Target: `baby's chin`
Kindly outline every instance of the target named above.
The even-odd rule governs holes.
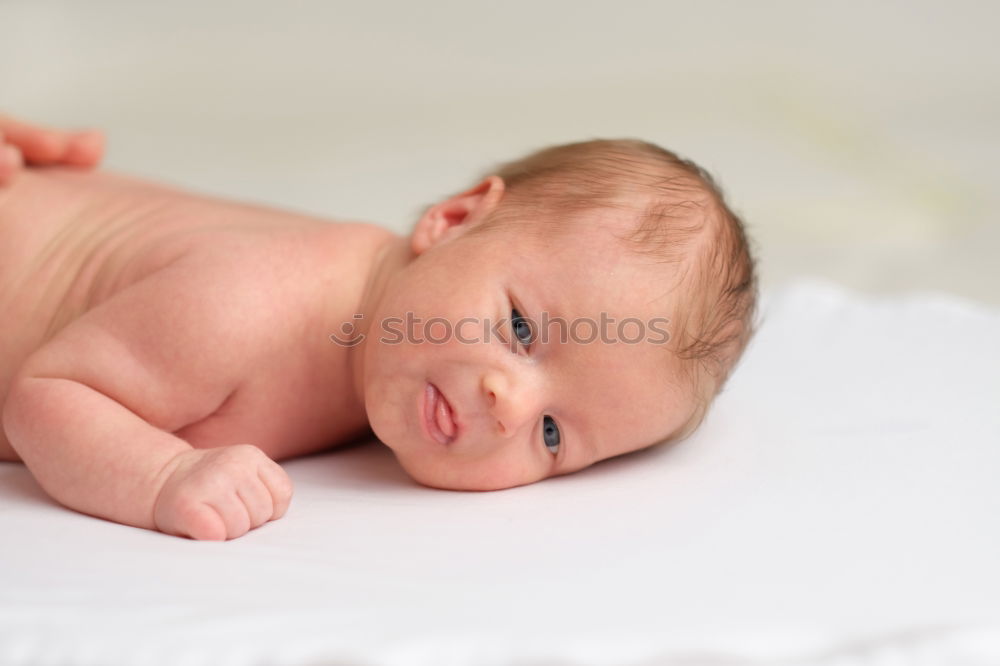
[[[499,470],[484,469],[480,466],[474,466],[470,464],[463,464],[455,460],[445,462],[438,460],[415,460],[394,450],[395,457],[406,474],[414,481],[420,485],[430,488],[442,490],[484,492],[508,489],[537,482],[539,478],[528,478],[523,474],[503,473]]]

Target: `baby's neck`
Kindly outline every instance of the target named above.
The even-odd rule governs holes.
[[[414,257],[408,237],[393,234],[380,241],[374,250],[372,259],[369,263],[370,269],[353,322],[353,337],[363,336],[358,344],[349,347],[349,365],[352,375],[352,384],[358,402],[363,405],[365,396],[364,373],[366,351],[369,345],[374,343],[372,336],[379,330],[374,321],[388,283],[411,262]],[[341,331],[339,324],[333,330]]]

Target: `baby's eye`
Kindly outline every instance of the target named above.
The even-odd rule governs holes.
[[[543,419],[543,438],[545,445],[553,455],[558,453],[561,438],[557,424],[550,416],[546,415]]]
[[[512,330],[517,340],[526,346],[529,346],[533,339],[531,328],[527,319],[522,316],[516,308],[512,308],[511,315],[511,324]]]

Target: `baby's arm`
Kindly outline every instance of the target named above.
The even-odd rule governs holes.
[[[251,444],[197,450],[171,432],[213,414],[240,386],[262,340],[258,318],[268,311],[260,285],[247,284],[246,273],[202,262],[184,262],[185,258],[130,286],[74,321],[28,358],[15,378],[3,410],[3,425],[12,445],[45,491],[60,503],[79,511],[129,525],[204,539],[233,538],[285,513],[291,494],[291,483],[282,468]]]
[[[104,147],[104,137],[100,132],[93,130],[71,132],[47,128],[17,120],[0,113],[0,187],[8,182],[25,163],[33,165],[57,165],[87,167],[96,166],[102,158]]]

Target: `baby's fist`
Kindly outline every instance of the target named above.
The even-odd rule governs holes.
[[[235,538],[269,521],[283,516],[288,507],[292,493],[292,483],[285,471],[258,448],[248,443],[217,448],[195,449],[179,454],[171,463],[173,468],[158,495],[154,508],[154,521],[157,529],[166,533],[201,540],[223,540]]]

